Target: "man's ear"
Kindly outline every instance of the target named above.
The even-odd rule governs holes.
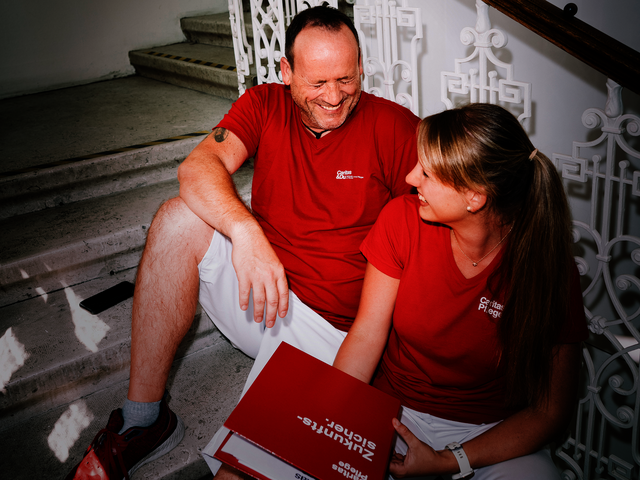
[[[286,85],[290,85],[292,80],[292,76],[293,74],[292,69],[288,61],[285,56],[282,56],[280,62],[281,71],[283,83]]]
[[[360,77],[363,77],[363,72],[362,57],[361,50],[359,47],[358,52],[358,57],[359,69],[359,73]]]

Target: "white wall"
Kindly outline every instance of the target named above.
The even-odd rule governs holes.
[[[499,12],[490,8],[491,25],[509,35],[507,45],[496,51],[502,61],[514,64],[515,80],[532,83],[533,117],[524,124],[535,146],[549,157],[554,153],[571,154],[572,141],[583,142],[593,138],[593,133],[581,123],[582,112],[591,107],[604,108],[607,94],[604,76]],[[459,41],[462,28],[476,26],[476,0],[407,0],[410,7],[421,7],[424,27],[420,59],[420,117],[445,110],[440,98],[440,71],[454,71],[454,59],[463,58],[470,54],[473,47],[466,47]],[[578,17],[640,52],[640,0],[578,0]],[[640,96],[625,91],[623,97],[627,112],[638,114],[640,110]],[[575,217],[584,220],[589,211],[587,202],[575,197],[571,199]],[[554,4],[563,6],[565,0],[553,0]],[[634,233],[640,236],[640,222],[637,222],[638,231]]]
[[[490,9],[491,26],[506,33],[509,39],[507,45],[497,51],[500,59],[515,64],[515,79],[533,83],[534,121],[529,127],[530,135],[535,139],[557,145],[550,137],[559,137],[558,127],[566,124],[566,118],[575,118],[575,111],[579,119],[585,108],[604,105],[603,100],[606,96],[605,77],[550,43],[494,9]],[[409,0],[409,5],[421,7],[425,27],[420,64],[421,92],[421,117],[443,110],[444,106],[440,100],[440,71],[454,71],[454,58],[463,58],[471,52],[471,47],[465,47],[460,41],[460,32],[465,27],[475,25],[476,17],[475,0]],[[628,45],[640,52],[640,2],[636,0],[607,0],[607,4],[614,8],[597,16],[598,22],[588,22],[599,28],[606,27],[628,40]],[[583,0],[577,2],[581,11],[590,4],[601,6],[602,0]]]
[[[47,90],[129,75],[135,72],[128,59],[128,51],[184,41],[179,22],[181,17],[222,12],[228,9],[227,0],[3,0],[0,17],[0,43],[3,55],[0,77],[0,98]]]

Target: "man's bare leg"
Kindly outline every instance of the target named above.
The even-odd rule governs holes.
[[[226,464],[222,464],[218,472],[214,477],[215,480],[251,480],[253,477],[246,475],[242,472]]]
[[[128,399],[137,402],[157,402],[163,397],[169,373],[177,348],[188,331],[193,321],[198,300],[199,286],[198,265],[206,253],[213,235],[214,230],[191,211],[180,197],[167,201],[158,211],[149,230],[147,241],[138,270],[133,303],[130,380]]]

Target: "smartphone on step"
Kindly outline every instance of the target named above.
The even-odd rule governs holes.
[[[124,281],[106,290],[92,296],[80,302],[79,306],[95,315],[133,296],[134,290],[134,284],[128,281]]]

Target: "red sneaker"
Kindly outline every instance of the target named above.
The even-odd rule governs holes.
[[[65,480],[129,480],[130,476],[141,466],[154,460],[175,448],[184,436],[184,425],[181,419],[169,409],[164,399],[161,404],[159,416],[155,423],[148,427],[133,427],[125,431],[122,435],[118,434],[124,423],[121,409],[114,410],[111,414],[108,425],[97,434],[81,461],[67,476]]]

